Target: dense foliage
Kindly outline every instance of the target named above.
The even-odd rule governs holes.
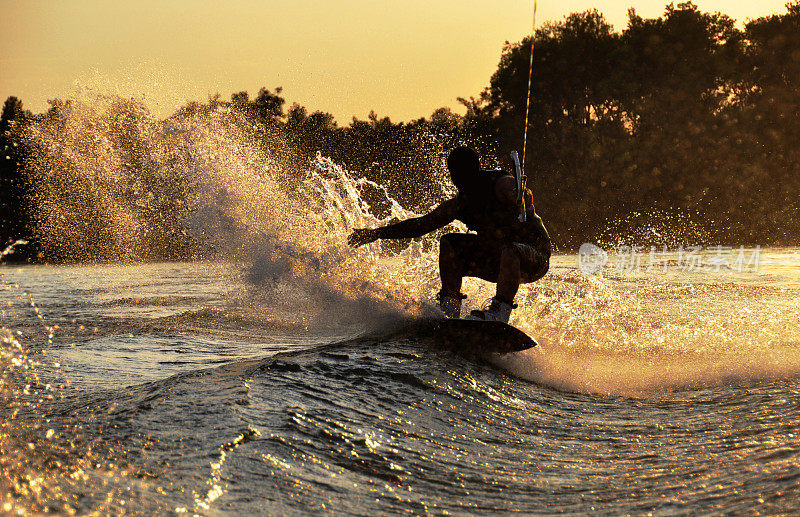
[[[702,12],[691,2],[668,5],[660,18],[644,19],[631,8],[627,28],[617,33],[596,10],[573,14],[539,28],[534,37],[534,78],[529,117],[525,166],[538,210],[548,225],[557,248],[566,250],[600,238],[653,235],[662,241],[736,245],[800,244],[800,147],[800,0],[786,5],[786,12],[752,20],[740,30],[726,14]],[[395,198],[411,209],[426,210],[443,197],[443,157],[449,149],[464,142],[477,147],[489,166],[509,167],[508,151],[522,150],[531,40],[506,44],[488,87],[478,97],[459,99],[467,111],[464,116],[442,107],[426,118],[399,124],[371,113],[367,121],[355,119],[340,127],[329,113],[310,112],[296,103],[288,108],[280,90],[261,89],[253,99],[244,91],[223,102],[218,95],[204,103],[188,103],[170,118],[177,121],[202,114],[223,112],[291,171],[301,171],[319,152],[352,172],[384,185]],[[50,112],[37,116],[25,111],[17,97],[7,99],[0,122],[0,182],[0,238],[4,244],[20,237],[35,238],[39,221],[28,203],[36,177],[25,175],[25,154],[37,152],[23,142],[20,129],[33,121],[58,117],[65,104],[54,100]],[[151,258],[176,258],[175,249],[147,254]],[[173,220],[163,235],[180,235]],[[142,158],[137,165],[144,169],[152,165]],[[154,249],[170,249],[154,240]]]

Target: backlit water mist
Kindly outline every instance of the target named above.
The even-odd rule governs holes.
[[[352,251],[344,243],[350,229],[413,216],[376,185],[354,177],[322,156],[299,172],[282,164],[280,139],[261,149],[219,113],[163,123],[114,99],[74,105],[58,126],[37,126],[29,136],[40,152],[30,169],[41,184],[35,200],[47,246],[79,258],[130,259],[123,264],[42,265],[1,267],[0,384],[3,417],[0,432],[0,507],[4,512],[264,514],[351,513],[570,513],[797,512],[800,458],[800,342],[796,331],[800,286],[800,252],[793,249],[763,249],[758,269],[739,271],[725,267],[579,271],[576,255],[556,255],[544,280],[521,289],[511,322],[540,341],[544,354],[520,353],[478,362],[438,349],[430,337],[414,330],[414,319],[426,314],[439,286],[435,235],[393,254],[379,244]],[[469,307],[481,306],[493,293],[490,285],[471,279],[465,284]],[[139,262],[188,249],[200,260],[192,262]],[[374,215],[365,199],[383,196],[381,217]]]

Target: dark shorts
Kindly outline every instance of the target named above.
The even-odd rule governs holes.
[[[451,233],[443,236],[441,240],[447,240],[455,251],[457,258],[456,262],[461,263],[463,267],[461,272],[463,276],[477,277],[492,282],[496,282],[498,274],[502,252],[506,247],[510,247],[518,256],[520,260],[522,284],[536,281],[545,275],[549,268],[549,255],[545,255],[529,244],[518,242],[504,244],[486,240],[475,234]]]

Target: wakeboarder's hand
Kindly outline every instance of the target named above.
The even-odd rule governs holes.
[[[358,247],[373,242],[378,239],[378,231],[375,229],[355,229],[348,238],[348,244],[353,247]]]

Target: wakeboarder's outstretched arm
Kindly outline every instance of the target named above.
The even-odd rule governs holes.
[[[454,198],[443,202],[429,213],[423,216],[402,221],[375,229],[355,229],[348,239],[349,246],[356,247],[373,242],[378,239],[391,239],[414,238],[419,237],[455,221],[458,209],[458,201]]]

